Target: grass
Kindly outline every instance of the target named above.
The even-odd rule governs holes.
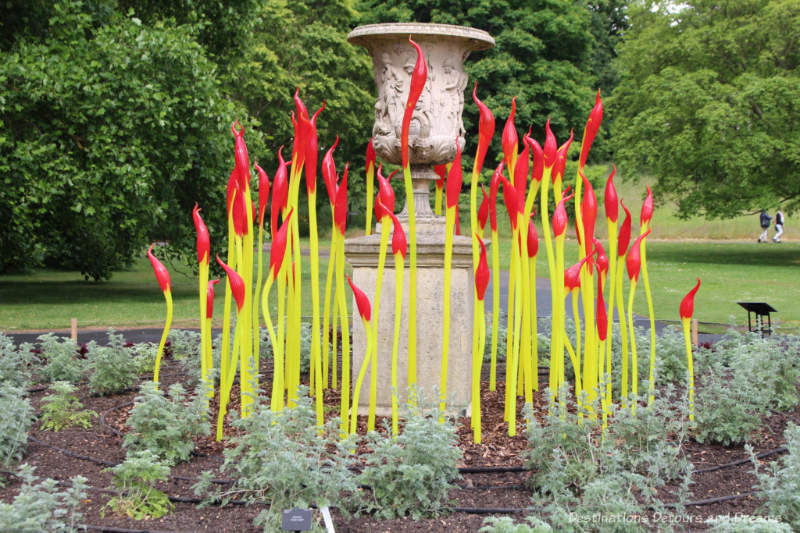
[[[696,298],[695,316],[700,322],[729,324],[732,316],[736,324],[746,324],[746,312],[737,305],[736,301],[766,301],[776,308],[779,328],[785,331],[800,331],[800,307],[795,300],[800,291],[800,243],[790,240],[782,245],[756,245],[755,239],[759,231],[756,215],[719,222],[679,219],[672,204],[656,207],[652,236],[648,238],[647,257],[656,317],[661,320],[677,321],[680,300],[700,276],[703,284]],[[27,275],[0,275],[0,331],[56,329],[68,329],[71,317],[77,318],[79,327],[161,326],[165,312],[164,299],[155,281],[150,264],[143,256],[130,270],[117,272],[109,282],[84,281],[78,272],[40,270]],[[187,266],[167,265],[172,277],[175,327],[197,327],[197,281]],[[615,180],[619,196],[624,199],[634,218],[634,236],[638,234],[638,219],[644,192],[644,183],[636,184]],[[501,238],[501,263],[506,269],[510,243],[508,218],[501,205],[498,214]],[[577,260],[577,246],[573,230],[569,229],[566,249],[568,266]],[[598,236],[605,242],[607,232],[602,207],[602,187],[596,190],[600,207],[597,228]],[[541,242],[536,271],[540,277],[548,277],[545,247]],[[635,312],[644,315],[648,312],[642,288],[636,295]],[[216,322],[220,322],[224,290],[218,285],[215,307]],[[303,315],[311,315],[310,290],[303,290]],[[308,259],[303,260],[304,289],[310,287]],[[468,205],[463,205],[461,211],[463,233],[468,227]],[[323,288],[328,258],[321,258],[320,265]],[[320,238],[321,250],[327,250],[328,238]]]
[[[69,329],[71,318],[76,318],[79,328],[91,328],[143,326],[161,327],[167,311],[163,295],[155,280],[150,262],[144,256],[129,269],[115,273],[109,281],[97,282],[84,280],[78,271],[38,270],[30,274],[0,276],[0,331]],[[174,310],[173,327],[199,327],[198,281],[188,267],[166,264],[171,276]],[[214,326],[220,325],[224,300],[224,287],[221,283],[216,286],[214,310]],[[310,290],[303,290],[303,314],[308,317],[311,313]],[[307,256],[303,263],[303,287],[310,287],[310,267]],[[320,258],[322,291],[323,291],[328,258]],[[274,286],[271,297],[273,311],[277,308]],[[264,260],[266,273],[270,257],[266,254]]]

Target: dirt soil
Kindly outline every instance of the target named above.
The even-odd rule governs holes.
[[[24,462],[36,467],[36,475],[65,481],[78,474],[85,476],[93,488],[81,508],[85,524],[92,526],[91,531],[143,530],[154,532],[257,532],[252,519],[264,508],[258,505],[198,508],[194,503],[177,502],[173,513],[159,519],[137,521],[104,508],[111,496],[105,489],[112,488],[112,477],[105,469],[124,460],[122,436],[136,390],[108,397],[93,397],[84,385],[78,394],[85,407],[101,415],[90,429],[65,429],[58,432],[41,431],[36,423],[30,433]],[[519,520],[530,514],[531,492],[525,485],[529,472],[523,471],[492,473],[465,473],[451,493],[453,512],[436,518],[417,520],[381,520],[368,516],[348,518],[334,512],[336,532],[474,532],[479,530],[490,509],[499,509]],[[510,438],[503,417],[503,384],[499,378],[497,391],[488,391],[488,375],[482,393],[483,443],[473,444],[469,418],[458,419],[458,434],[464,457],[459,467],[524,467],[524,451],[528,445],[523,429],[520,397],[517,436]],[[754,514],[763,501],[750,492],[756,481],[750,462],[735,467],[694,474],[690,499],[695,501],[724,496],[733,496],[725,502],[688,506],[686,524],[678,524],[678,530],[693,531],[702,529],[705,518],[717,515]],[[217,469],[222,463],[222,446],[210,437],[199,440],[191,461],[174,466],[169,481],[158,486],[173,498],[193,500],[191,486],[202,471]],[[697,470],[747,458],[743,445],[726,447],[689,441],[683,449]],[[800,421],[800,407],[788,413],[775,413],[766,418],[759,433],[752,443],[757,453],[783,445],[783,432],[789,420]],[[163,388],[184,379],[177,364],[169,361],[162,368]],[[10,476],[5,487],[0,488],[0,500],[9,502],[18,492],[19,481]],[[44,387],[34,387],[30,394],[36,408],[47,391]],[[545,411],[546,401],[538,394],[534,405],[538,417]],[[338,406],[338,395],[326,393],[326,403]],[[262,368],[262,375],[271,375],[271,368]],[[239,405],[235,401],[228,412],[235,412]],[[358,424],[363,435],[365,419]],[[546,385],[546,375],[539,375]],[[498,368],[498,377],[505,374]]]

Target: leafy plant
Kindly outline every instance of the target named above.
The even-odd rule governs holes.
[[[446,508],[448,491],[454,486],[452,482],[460,477],[456,466],[462,452],[458,447],[454,423],[450,420],[441,423],[439,410],[431,410],[427,413],[421,408],[407,412],[404,431],[393,440],[388,425],[384,436],[373,432],[367,436],[367,443],[374,451],[367,456],[365,469],[359,478],[360,483],[371,487],[371,496],[365,495],[365,507],[386,519],[409,515],[416,520],[424,516],[437,515]]]
[[[0,332],[0,382],[9,383],[23,388],[27,387],[30,382],[30,373],[28,366],[32,361],[31,344],[26,344],[17,348],[11,338]]]
[[[167,481],[171,467],[151,452],[145,449],[129,452],[124,462],[107,470],[114,474],[113,484],[117,487],[119,494],[110,500],[107,505],[117,513],[124,514],[138,520],[159,518],[170,512],[174,507],[167,494],[155,488],[154,483],[158,481]]]
[[[697,398],[696,416],[697,426],[696,439],[701,442],[708,440],[726,445],[748,440],[760,423],[760,417],[769,409],[789,409],[798,403],[796,384],[800,376],[800,364],[795,357],[800,344],[798,337],[778,336],[763,338],[754,334],[741,334],[731,331],[716,345],[713,353],[699,353],[698,366],[701,370]]]
[[[753,454],[752,448],[747,446],[758,477],[759,487],[766,500],[765,506],[772,516],[778,517],[789,524],[796,532],[800,527],[800,474],[800,426],[791,423],[784,433],[787,448],[789,453],[778,461],[772,462],[768,472],[759,472],[759,463]]]
[[[597,524],[591,516],[642,516],[648,506],[667,514],[658,497],[657,490],[671,480],[679,479],[678,497],[681,502],[687,497],[691,464],[680,456],[681,443],[687,432],[684,411],[670,402],[670,390],[657,397],[651,406],[640,406],[634,417],[628,409],[612,410],[606,432],[602,431],[592,417],[599,413],[599,406],[583,403],[579,409],[563,407],[565,392],[561,391],[562,405],[552,405],[543,424],[530,415],[527,433],[531,446],[527,454],[532,473],[530,482],[535,491],[536,502],[541,506],[549,523],[558,531],[592,531]],[[604,531],[646,531],[642,524],[622,520],[618,523],[604,524]]]
[[[707,441],[720,443],[726,445],[747,441],[760,424],[760,418],[765,412],[763,403],[754,397],[748,377],[739,372],[729,372],[719,364],[715,364],[702,375],[702,386],[696,396],[695,418],[696,422],[695,439],[702,443]]]
[[[126,423],[130,430],[123,439],[123,445],[130,450],[137,451],[148,450],[161,461],[171,464],[187,460],[195,447],[194,438],[210,433],[211,427],[207,419],[208,401],[203,389],[197,390],[193,399],[189,401],[181,384],[175,384],[170,387],[168,397],[151,382],[146,382],[141,385],[139,394],[135,399],[134,406]]]
[[[249,417],[233,423],[242,433],[231,438],[232,447],[224,450],[225,461],[220,469],[237,479],[230,489],[211,489],[212,472],[205,472],[201,480],[194,488],[195,492],[207,496],[207,502],[221,499],[224,504],[234,497],[252,502],[268,500],[271,506],[256,517],[255,524],[263,526],[265,532],[275,530],[279,527],[282,509],[297,507],[306,508],[312,505],[323,506],[335,503],[342,512],[347,513],[356,500],[354,496],[357,491],[355,476],[350,470],[357,461],[351,452],[355,445],[352,439],[340,440],[339,420],[331,420],[322,428],[316,427],[315,414],[306,388],[300,387],[296,406],[273,412],[268,405],[258,403]]]
[[[76,387],[68,382],[58,381],[49,386],[53,393],[42,399],[41,429],[58,431],[66,427],[78,426],[85,429],[91,427],[91,418],[98,415],[95,411],[84,410],[82,404],[74,394]]]
[[[158,345],[152,342],[134,343],[129,349],[136,365],[138,375],[154,372],[154,370],[156,357],[158,349]]]
[[[774,519],[757,516],[739,515],[734,516],[726,515],[722,515],[707,519],[705,523],[713,526],[706,530],[710,533],[791,533],[793,530],[790,525],[778,521]]]
[[[11,383],[1,382],[0,387],[0,431],[0,464],[7,467],[22,458],[27,441],[27,433],[33,423],[34,412],[24,389]]]
[[[20,533],[71,533],[84,530],[78,526],[82,514],[77,510],[81,502],[86,497],[87,479],[79,475],[71,479],[71,486],[65,490],[60,490],[57,485],[57,481],[49,478],[40,481],[34,474],[35,468],[27,465],[21,465],[18,474],[22,482],[19,492],[11,503],[0,502],[0,531]]]
[[[509,517],[506,516],[502,517],[489,517],[484,521],[479,533],[553,533],[552,527],[538,517],[532,516],[526,518],[528,524],[522,523],[516,523]]]
[[[178,360],[182,360],[188,358],[195,358],[199,359],[200,355],[200,333],[195,331],[179,329],[171,329],[168,336],[169,340],[173,359]]]
[[[311,336],[311,324],[307,322],[302,322],[300,329],[300,368],[302,373],[308,373],[310,366]],[[261,349],[261,356],[271,358],[273,353],[271,344],[267,330],[263,327],[260,332],[262,340]]]
[[[89,380],[90,391],[95,394],[104,395],[120,392],[137,383],[139,367],[131,352],[126,346],[122,335],[115,334],[114,329],[108,329],[108,345],[103,347],[91,344],[89,351],[89,366],[91,373]]]
[[[45,363],[42,372],[46,381],[66,381],[74,383],[82,378],[85,367],[84,360],[79,358],[77,343],[70,338],[59,337],[52,333],[47,333],[36,338],[40,345],[41,356]]]

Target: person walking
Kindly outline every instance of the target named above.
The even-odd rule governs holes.
[[[765,242],[764,243],[768,242],[768,231],[772,217],[770,217],[765,209],[762,209],[760,216],[760,225],[762,229],[762,232],[757,241],[759,243]]]
[[[776,233],[773,238],[774,243],[782,243],[780,238],[783,233],[784,220],[784,216],[781,210],[777,209],[775,216],[775,225]]]

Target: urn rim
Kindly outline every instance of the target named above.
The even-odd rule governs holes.
[[[484,50],[494,47],[495,41],[488,32],[472,27],[432,23],[381,23],[358,26],[346,36],[349,43],[369,47],[370,42],[377,38],[386,39],[409,36],[435,36],[441,38],[448,38],[468,41],[470,51]]]

